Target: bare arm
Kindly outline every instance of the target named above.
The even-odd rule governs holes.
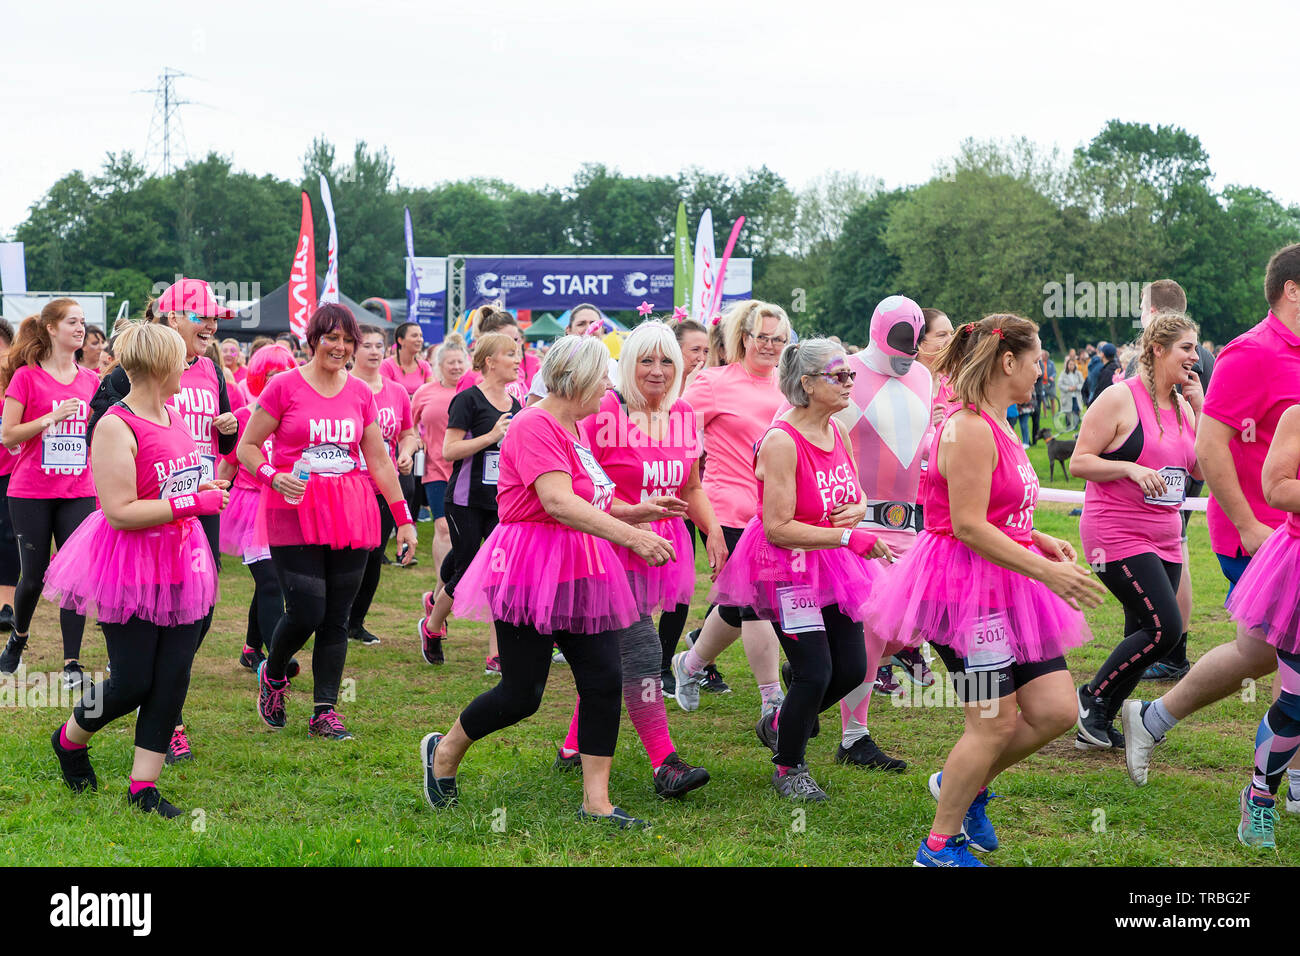
[[[129,426],[117,416],[105,416],[99,423],[92,441],[91,465],[100,507],[111,527],[120,530],[144,529],[170,523],[175,517],[171,502],[165,499],[139,499],[136,487],[136,457],[138,449],[135,437]],[[201,490],[220,486],[206,483],[199,486]]]
[[[1241,488],[1229,445],[1237,430],[1205,414],[1198,424],[1196,447],[1199,466],[1217,502],[1241,535],[1243,550],[1252,555],[1273,530],[1256,518]]]
[[[471,457],[475,454],[496,444],[504,437],[510,413],[505,413],[498,421],[497,426],[485,435],[467,439],[465,429],[447,428],[444,436],[442,455],[448,461],[455,461]]]
[[[1262,471],[1262,483],[1265,500],[1271,507],[1290,512],[1300,512],[1300,482],[1297,478],[1297,472],[1300,467],[1300,405],[1294,405],[1282,415],[1268,452]]]
[[[3,422],[0,426],[0,441],[6,448],[13,449],[41,433],[54,424],[67,418],[76,411],[79,403],[77,399],[68,399],[61,403],[57,409],[41,417],[25,423],[21,421],[25,406],[16,399],[8,396],[4,400]]]
[[[1069,466],[1070,474],[1095,482],[1107,482],[1132,478],[1132,463],[1111,461],[1100,458],[1100,454],[1108,450],[1120,437],[1134,429],[1136,420],[1136,408],[1131,401],[1131,392],[1107,389],[1085,412]]]
[[[773,429],[760,447],[756,473],[763,482],[763,523],[766,536],[772,544],[782,548],[811,550],[840,548],[844,532],[842,528],[816,526],[794,520],[797,491],[795,477],[797,465],[797,454],[794,440],[783,431]]]

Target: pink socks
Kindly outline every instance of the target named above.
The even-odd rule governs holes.
[[[629,716],[647,753],[653,770],[657,771],[664,761],[675,749],[669,734],[660,681],[657,675],[653,680],[653,694],[647,694],[640,680],[624,683],[624,697]],[[562,749],[566,756],[579,752],[578,736],[579,702],[575,700],[575,706],[570,725]],[[651,696],[651,701],[644,700],[644,696]]]
[[[66,722],[60,729],[60,746],[65,750],[71,751],[76,750],[85,749],[86,745],[73,743],[67,736],[66,731]]]
[[[938,834],[931,830],[925,841],[928,848],[933,851],[937,851],[943,849],[951,835],[946,835]]]
[[[156,783],[152,781],[138,781],[129,777],[129,794],[134,795],[147,788],[156,788]]]
[[[689,674],[693,675],[698,673],[704,669],[708,662],[702,659],[695,651],[694,647],[690,647],[687,651],[682,663],[683,669]]]
[[[759,684],[758,686],[761,696],[761,706],[763,710],[767,710],[773,699],[781,697],[780,685],[778,681],[770,684]]]

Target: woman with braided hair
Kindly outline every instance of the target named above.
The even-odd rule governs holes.
[[[1185,630],[1176,597],[1183,561],[1180,508],[1190,479],[1200,480],[1195,448],[1196,418],[1200,411],[1183,398],[1180,386],[1196,377],[1198,328],[1184,313],[1170,312],[1158,314],[1140,335],[1138,373],[1122,382],[1128,387],[1105,389],[1085,414],[1069,470],[1087,481],[1080,531],[1084,556],[1125,609],[1125,635],[1092,680],[1078,690],[1078,749],[1123,747],[1123,736],[1113,728],[1113,719],[1148,667],[1164,657]]]

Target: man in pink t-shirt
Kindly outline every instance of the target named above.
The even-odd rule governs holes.
[[[1262,467],[1282,412],[1300,401],[1300,243],[1278,251],[1269,262],[1264,289],[1271,310],[1264,320],[1228,344],[1219,355],[1197,430],[1196,453],[1211,493],[1207,515],[1212,547],[1230,584],[1229,594],[1253,555],[1286,515],[1266,504],[1262,488]],[[1138,785],[1145,784],[1152,747],[1172,726],[1192,713],[1241,689],[1244,680],[1264,676],[1276,668],[1276,653],[1258,631],[1239,630],[1236,640],[1211,649],[1169,693],[1148,704],[1133,699],[1125,702],[1122,717],[1129,774]]]

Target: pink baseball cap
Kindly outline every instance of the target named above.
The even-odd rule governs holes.
[[[208,283],[202,280],[182,277],[166,289],[154,303],[155,310],[160,313],[175,312],[179,313],[192,312],[199,316],[222,319],[236,317],[237,313],[233,310],[222,306],[217,302]]]

